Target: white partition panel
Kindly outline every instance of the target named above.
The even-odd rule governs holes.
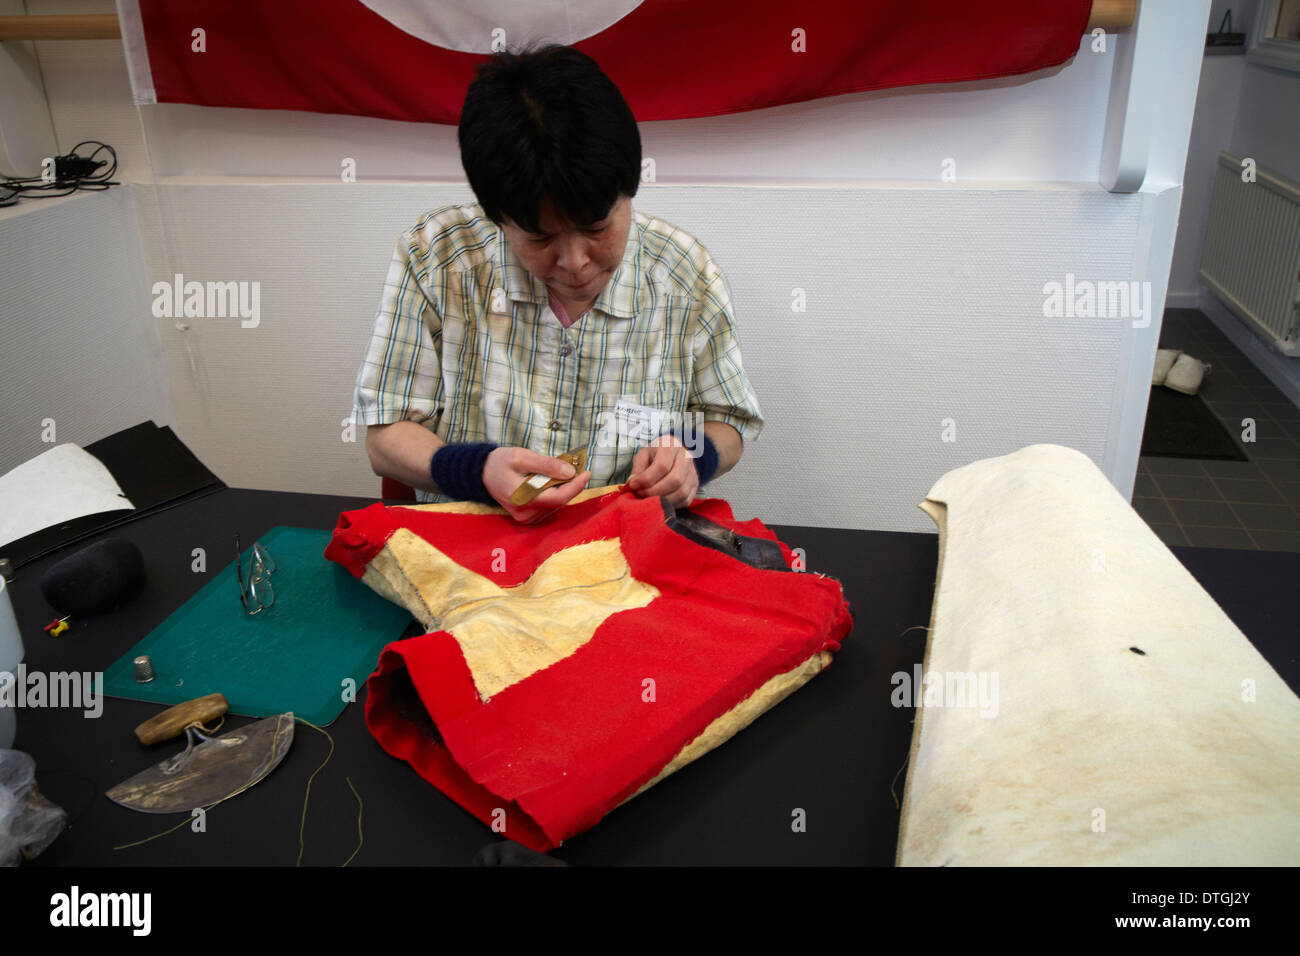
[[[1044,284],[1141,280],[1139,238],[1145,194],[1110,194],[1093,185],[926,186],[889,184],[854,188],[644,187],[635,204],[697,235],[729,273],[746,364],[769,424],[737,469],[710,488],[731,500],[739,513],[775,522],[929,532],[928,519],[915,507],[934,479],[955,466],[1038,442],[1056,442],[1078,448],[1106,468],[1120,457],[1125,382],[1139,335],[1154,336],[1159,320],[1138,332],[1136,318],[1044,316]],[[158,186],[163,215],[152,215],[153,188],[140,187],[152,282],[180,271],[187,280],[259,282],[261,315],[257,328],[244,328],[238,318],[191,319],[185,333],[160,320],[180,432],[204,461],[233,486],[377,495],[361,443],[341,440],[353,383],[395,238],[429,207],[467,199],[465,187],[369,185],[197,186]],[[156,242],[160,222],[172,236],[168,246]],[[806,311],[795,311],[797,288],[806,296]]]

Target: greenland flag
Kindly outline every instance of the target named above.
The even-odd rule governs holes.
[[[866,90],[1003,77],[1058,66],[1078,52],[1093,0],[999,0],[995,3],[945,0],[588,0],[117,0],[135,101],[362,115],[407,121],[455,124],[474,69],[495,51],[546,40],[572,45],[592,56],[623,92],[638,120],[651,121],[726,114]]]

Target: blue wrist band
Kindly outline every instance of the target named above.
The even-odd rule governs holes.
[[[493,443],[471,443],[445,444],[431,457],[430,468],[431,478],[439,491],[455,499],[474,501],[490,504],[498,504],[487,490],[483,482],[483,471],[488,455],[499,446]]]
[[[694,458],[694,463],[699,479],[700,486],[702,486],[712,478],[718,469],[719,457],[714,443],[705,435],[701,432],[700,437],[704,441],[699,455]]]

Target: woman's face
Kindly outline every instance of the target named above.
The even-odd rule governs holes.
[[[502,225],[508,245],[529,273],[540,280],[562,300],[587,303],[597,297],[610,280],[623,258],[630,227],[631,213],[630,198],[621,195],[605,218],[588,226],[576,226],[561,220],[549,199],[544,200],[539,211],[539,233],[527,233],[508,219]]]

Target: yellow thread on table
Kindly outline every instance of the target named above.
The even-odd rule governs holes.
[[[138,846],[168,834],[192,821],[190,820],[183,820],[175,826],[169,829],[155,835],[139,841],[113,847],[114,851]],[[212,807],[206,808],[205,811],[217,805],[214,803]]]
[[[314,778],[329,761],[334,751],[334,743],[331,735],[323,729],[301,718],[296,718],[301,722],[323,734],[329,741],[330,749],[325,759],[309,779],[305,794],[299,834],[299,853],[295,866],[301,866],[301,860],[304,850],[304,834],[307,809],[311,786]],[[345,778],[357,799],[359,804],[358,825],[359,842],[352,854],[341,866],[346,866],[358,853],[364,840],[361,824],[363,808],[360,797],[351,782],[350,778]]]
[[[895,805],[895,809],[901,809],[901,805],[895,789],[899,777],[907,766],[910,759],[910,750],[908,755],[904,760],[899,769],[891,780],[890,793]],[[932,629],[928,626],[920,625],[916,625],[908,628],[901,632],[900,637],[915,629],[920,629],[928,632]],[[912,722],[914,725],[915,717]]]
[[[355,857],[361,848],[364,841],[362,830],[362,819],[363,807],[361,799],[349,778],[345,778],[349,786],[352,790],[358,801],[359,806],[358,815],[358,829],[359,841],[358,845],[351,855],[340,867],[346,867]]]
[[[899,777],[907,766],[910,758],[910,752],[891,781],[890,792],[894,802],[896,810],[901,808],[898,796],[895,791],[895,787]]]

